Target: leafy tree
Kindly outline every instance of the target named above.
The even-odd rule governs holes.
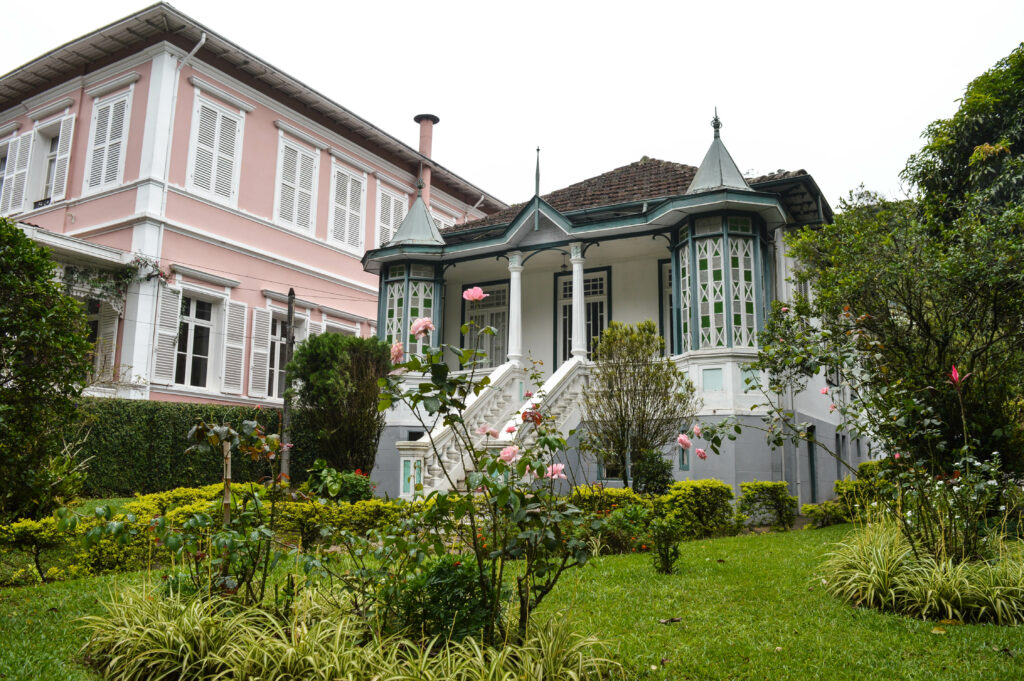
[[[963,441],[964,428],[979,440],[981,452],[1004,451],[1007,464],[1020,469],[1024,433],[1012,425],[1024,374],[1024,238],[1024,212],[1017,208],[983,218],[972,214],[943,225],[923,218],[919,201],[891,201],[863,191],[842,202],[834,224],[801,231],[790,240],[791,252],[802,264],[800,278],[810,281],[815,292],[812,312],[831,334],[846,334],[849,330],[844,312],[852,312],[871,352],[861,354],[859,365],[866,375],[862,388],[893,396],[905,392],[929,407],[942,424],[946,453],[934,452],[940,461],[952,458],[952,449]],[[971,377],[961,394],[969,421],[963,422],[957,394],[943,389],[953,364]],[[771,346],[775,337],[764,334],[763,341]],[[918,455],[932,457],[933,452],[917,451]]]
[[[657,496],[667,493],[674,480],[672,470],[672,461],[666,458],[663,452],[659,450],[645,450],[638,453],[632,461],[633,486],[636,491],[642,494],[647,494]]]
[[[948,222],[962,215],[969,206],[986,213],[998,213],[1011,204],[1020,204],[1024,193],[1024,42],[1018,48],[968,85],[958,110],[951,118],[938,120],[929,125],[924,134],[927,142],[922,150],[910,158],[902,176],[920,190],[926,210],[939,221]]]
[[[40,518],[47,515],[76,493],[83,480],[81,465],[75,461],[75,447],[62,441],[71,430],[77,401],[91,367],[91,351],[83,305],[63,293],[55,277],[55,265],[47,249],[31,242],[13,221],[0,218],[0,520],[18,517]]]
[[[373,470],[379,439],[385,424],[385,414],[378,411],[378,381],[391,369],[388,346],[374,338],[361,338],[336,334],[323,334],[306,340],[296,350],[288,371],[296,381],[293,394],[295,410],[292,427],[297,447],[305,446],[315,449],[315,458],[324,459],[327,465],[342,471],[360,470],[367,475]]]
[[[645,321],[636,326],[611,322],[600,338],[594,353],[595,364],[591,377],[590,387],[584,398],[584,419],[587,423],[586,448],[596,452],[606,464],[622,471],[623,481],[628,487],[627,455],[630,461],[637,459],[640,453],[647,450],[659,450],[693,419],[697,406],[694,388],[674,363],[661,357],[665,341],[658,335],[654,322]]]

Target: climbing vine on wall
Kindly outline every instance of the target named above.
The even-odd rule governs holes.
[[[123,310],[124,304],[129,286],[136,281],[148,281],[157,276],[162,283],[166,283],[168,275],[160,269],[156,261],[137,255],[130,263],[111,269],[103,269],[91,266],[66,264],[61,267],[60,279],[67,294],[78,297],[88,297],[106,302],[119,311]]]

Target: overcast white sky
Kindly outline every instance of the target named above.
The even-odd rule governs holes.
[[[951,115],[966,85],[1024,40],[1024,3],[1019,1],[889,2],[644,2],[447,2],[443,0],[360,2],[175,0],[173,6],[416,148],[419,132],[411,117],[426,112],[440,116],[434,139],[434,159],[510,204],[533,194],[534,148],[542,147],[542,194],[648,156],[698,165],[711,140],[710,120],[716,105],[723,122],[722,136],[741,170],[754,175],[782,168],[809,170],[832,203],[860,183],[893,196],[901,192],[897,176],[930,120]],[[58,0],[46,3],[44,17],[34,3],[11,3],[3,12],[6,26],[0,73],[6,73],[46,51],[144,7],[144,1],[106,0],[98,3]]]

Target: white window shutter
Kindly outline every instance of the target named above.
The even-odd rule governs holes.
[[[317,174],[316,170],[317,160],[314,155],[286,141],[282,138],[280,143],[279,156],[278,218],[281,222],[299,229],[309,230],[313,224],[314,208],[314,191]]]
[[[391,241],[401,224],[405,216],[405,208],[404,199],[381,190],[379,197],[378,246],[382,247]]]
[[[201,103],[198,108],[197,125],[193,163],[192,182],[197,188],[207,191],[212,191],[214,171],[216,147],[217,128],[219,117],[218,112],[213,108]]]
[[[362,179],[353,176],[340,169],[335,168],[332,180],[333,184],[331,238],[349,248],[356,251],[360,251],[362,247],[362,227],[363,183]]]
[[[234,179],[238,142],[238,132],[239,124],[237,120],[222,113],[220,114],[219,131],[217,146],[217,160],[213,191],[217,195],[230,200],[234,193]]]
[[[164,286],[160,290],[157,314],[156,343],[154,350],[154,361],[152,383],[171,384],[174,378],[181,303],[181,291]]]
[[[61,200],[65,197],[73,132],[74,128],[75,116],[71,115],[62,119],[60,127],[51,201]]]
[[[0,197],[0,214],[11,214],[21,212],[23,208],[24,196],[33,139],[35,135],[34,130],[21,135],[10,142],[8,149],[8,159],[5,173],[3,193]]]
[[[308,337],[311,337],[321,335],[323,332],[323,322],[310,320],[307,325],[308,331]]]
[[[306,339],[308,335],[309,327],[308,328],[309,321],[308,319],[304,321],[297,318],[294,325],[293,336],[296,346]]]
[[[268,389],[271,317],[270,310],[263,308],[254,308],[252,315],[252,343],[250,364],[249,395],[255,397],[266,397]]]
[[[228,301],[226,307],[225,321],[224,374],[222,386],[222,391],[226,393],[241,394],[242,390],[247,304],[240,302]]]
[[[118,373],[114,365],[115,360],[116,342],[119,315],[116,309],[108,303],[102,301],[100,305],[97,339],[94,350],[96,362],[96,378],[102,382],[109,382],[119,379]]]
[[[96,105],[93,111],[92,136],[90,143],[90,158],[87,170],[86,186],[91,189],[118,184],[121,179],[121,168],[128,113],[128,94]],[[62,126],[60,147],[63,147],[63,124]],[[68,153],[70,153],[70,133],[69,140]]]

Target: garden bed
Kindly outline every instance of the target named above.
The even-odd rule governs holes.
[[[910,619],[847,606],[823,591],[818,573],[824,554],[852,528],[846,525],[819,530],[735,537],[684,543],[677,575],[655,575],[649,555],[605,556],[568,575],[537,614],[540,619],[557,613],[569,615],[578,631],[599,636],[611,642],[611,650],[636,679],[908,679],[951,680],[1024,678],[1024,628],[944,624]],[[85,636],[73,621],[79,616],[100,613],[99,601],[110,593],[146,581],[146,572],[69,581],[33,587],[0,589],[0,668],[5,680],[96,680],[100,678],[82,665],[78,655]],[[681,621],[661,624],[678,616]]]

